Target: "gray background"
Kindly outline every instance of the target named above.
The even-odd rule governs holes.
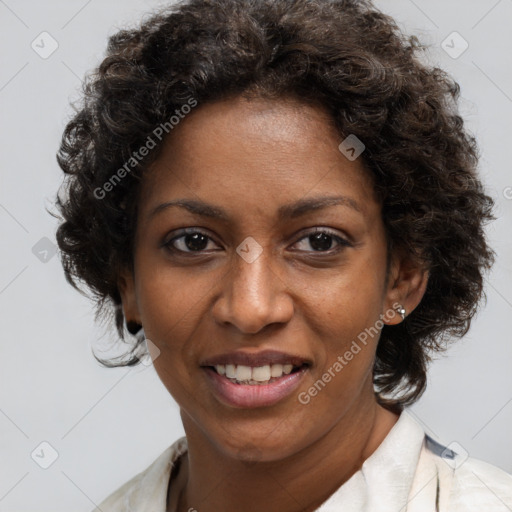
[[[90,348],[98,339],[109,340],[100,326],[94,323],[91,303],[66,284],[58,258],[52,254],[56,221],[46,213],[62,178],[54,156],[70,112],[69,101],[77,98],[82,75],[101,61],[108,36],[127,24],[135,23],[144,13],[164,2],[136,0],[115,1],[83,0],[52,1],[0,0],[0,35],[2,62],[0,70],[1,146],[0,227],[1,231],[0,306],[1,316],[0,403],[0,511],[91,511],[103,498],[149,464],[183,432],[177,407],[151,367],[102,369],[91,355]],[[380,0],[376,5],[396,17],[401,27],[432,45],[428,59],[449,71],[462,86],[461,109],[471,131],[478,137],[482,153],[481,172],[490,194],[496,199],[498,220],[487,231],[499,258],[486,283],[488,302],[474,322],[469,334],[431,366],[428,391],[410,410],[432,436],[446,444],[456,442],[470,454],[512,472],[512,380],[511,363],[512,350],[508,321],[512,314],[512,245],[509,237],[512,218],[512,178],[509,161],[512,109],[512,31],[512,0]],[[31,47],[32,40],[41,46],[39,34],[45,30],[59,43],[56,51],[44,60]],[[446,38],[453,54],[461,44],[452,31],[457,31],[470,46],[458,59],[449,55],[440,45]],[[51,449],[39,443],[47,441],[59,455],[47,470],[37,465],[51,462]]]

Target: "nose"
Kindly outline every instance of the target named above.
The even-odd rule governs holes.
[[[212,310],[215,320],[222,325],[232,324],[241,332],[251,334],[257,333],[270,324],[286,323],[292,318],[294,310],[292,297],[290,296],[288,286],[272,267],[267,254],[265,249],[256,260],[249,263],[236,253],[231,267],[223,279],[220,294]]]

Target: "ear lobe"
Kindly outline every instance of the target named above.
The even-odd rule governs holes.
[[[140,316],[137,303],[134,278],[133,274],[129,269],[125,269],[120,272],[118,283],[118,287],[120,292],[124,317],[125,317],[127,324],[134,323],[141,324]]]
[[[385,307],[387,321],[385,323],[389,325],[394,325],[401,322],[402,318],[398,311],[400,307],[404,308],[406,317],[419,305],[425,293],[427,287],[429,276],[429,270],[418,261],[406,256],[398,260],[393,267],[391,272],[386,295],[386,299],[384,303]],[[395,313],[390,315],[388,311],[392,311]]]

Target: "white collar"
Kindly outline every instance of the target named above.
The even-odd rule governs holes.
[[[404,410],[395,424],[379,446],[370,457],[365,460],[360,470],[333,493],[330,498],[318,508],[316,512],[360,512],[364,510],[379,510],[379,512],[398,512],[405,510],[409,497],[425,436],[424,430],[414,418]]]

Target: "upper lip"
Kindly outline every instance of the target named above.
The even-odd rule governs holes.
[[[300,366],[304,364],[311,364],[310,360],[304,357],[273,350],[264,350],[257,352],[249,352],[239,351],[221,354],[213,356],[202,361],[201,366],[211,366],[231,364],[236,365],[242,365],[254,367],[276,364],[291,364],[294,366]]]

